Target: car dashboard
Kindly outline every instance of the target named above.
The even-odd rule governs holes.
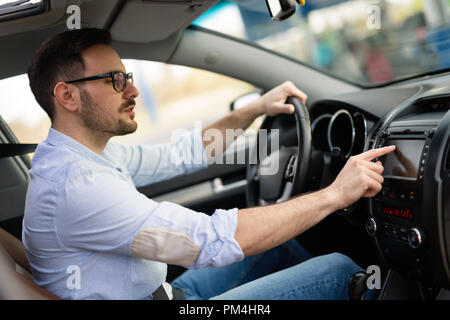
[[[363,228],[372,241],[381,260],[386,268],[421,282],[428,288],[450,288],[450,105],[450,80],[448,75],[431,77],[421,81],[399,86],[364,90],[353,94],[317,100],[310,107],[313,151],[312,156],[311,184],[314,189],[324,188],[331,183],[350,156],[378,147],[396,145],[396,151],[375,161],[381,161],[384,167],[382,191],[372,198],[363,198],[357,203],[337,213],[359,228]]]

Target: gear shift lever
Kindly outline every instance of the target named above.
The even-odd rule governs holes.
[[[349,296],[350,300],[363,300],[365,294],[368,289],[367,284],[367,280],[370,275],[370,274],[361,271],[354,274],[350,277],[349,282]]]

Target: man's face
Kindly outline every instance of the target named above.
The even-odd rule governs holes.
[[[137,124],[134,120],[134,115],[135,99],[139,93],[137,89],[128,80],[125,89],[121,92],[117,92],[114,88],[110,78],[84,82],[80,87],[81,106],[80,111],[80,119],[83,125],[93,133],[98,134],[105,134],[111,136],[122,135],[133,133],[137,128]],[[125,68],[118,55],[111,47],[104,45],[96,45],[82,52],[85,65],[85,77],[102,74],[113,71],[119,71],[126,72]]]

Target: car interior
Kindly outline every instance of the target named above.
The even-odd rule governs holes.
[[[373,198],[363,198],[348,208],[333,213],[317,225],[298,236],[299,242],[315,256],[338,251],[350,257],[364,269],[374,265],[381,267],[381,286],[377,300],[395,300],[450,299],[450,67],[409,75],[384,83],[367,86],[338,77],[310,65],[252,43],[193,24],[195,20],[220,2],[216,0],[175,1],[171,0],[50,0],[41,2],[15,1],[26,6],[20,10],[12,11],[0,4],[0,80],[26,73],[34,52],[46,38],[68,29],[68,9],[72,4],[80,7],[82,28],[91,27],[108,29],[112,35],[112,45],[123,59],[138,59],[192,67],[224,75],[250,83],[263,93],[288,80],[309,95],[306,106],[293,98],[291,102],[296,108],[295,114],[264,118],[261,128],[279,134],[279,148],[255,164],[215,163],[200,171],[141,187],[139,191],[156,201],[173,201],[194,210],[210,214],[216,209],[242,208],[280,202],[297,195],[322,189],[333,181],[349,157],[374,148],[395,144],[397,152],[379,159],[385,167],[383,190]],[[22,221],[31,163],[27,154],[34,146],[23,144],[0,115],[0,299],[58,299],[32,282],[21,239]],[[280,169],[276,175],[264,175],[262,163],[276,153],[280,158]],[[240,150],[234,149],[223,155],[254,152],[261,144],[255,143]],[[168,282],[185,270],[178,266],[169,266]],[[441,42],[449,47],[450,32]],[[12,101],[11,108],[22,108]],[[358,286],[364,286],[368,274]],[[270,135],[263,142],[270,141]]]

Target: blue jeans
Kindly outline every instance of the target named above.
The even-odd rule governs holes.
[[[329,299],[348,300],[348,283],[351,275],[363,270],[349,258],[339,253],[335,253],[317,257],[313,257],[294,239],[261,254],[247,257],[242,261],[220,268],[208,268],[196,270],[189,270],[174,280],[171,284],[184,292],[186,299],[193,300],[219,299],[224,300],[267,300],[312,299],[316,300]]]

